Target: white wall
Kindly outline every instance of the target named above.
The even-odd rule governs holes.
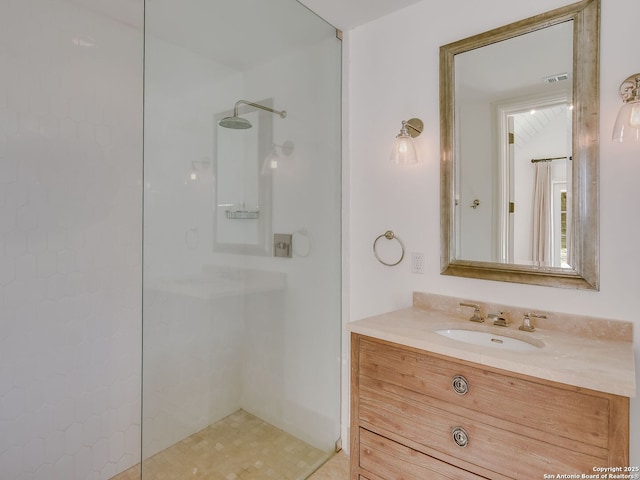
[[[599,292],[558,289],[443,276],[439,275],[439,77],[438,46],[566,4],[558,0],[515,3],[507,0],[431,2],[425,1],[349,32],[349,146],[350,180],[345,186],[350,206],[349,281],[350,321],[411,305],[411,292],[420,291],[632,321],[636,326],[634,337],[636,358],[640,358],[640,320],[637,299],[640,262],[640,225],[632,210],[640,201],[640,190],[636,187],[640,172],[640,147],[614,144],[609,140],[620,102],[617,93],[620,81],[640,69],[638,58],[629,55],[626,38],[633,38],[640,13],[640,3],[634,0],[604,1],[602,7],[601,56],[601,217],[601,288]],[[425,124],[425,132],[418,138],[423,162],[416,167],[400,168],[388,164],[388,151],[400,121],[413,116],[421,117]],[[424,275],[411,274],[407,261],[393,269],[377,263],[371,252],[372,241],[386,229],[392,229],[405,243],[407,252],[425,252],[426,271]],[[640,465],[640,432],[636,429],[631,431],[631,465]],[[640,399],[631,402],[631,425],[640,425]]]
[[[105,480],[138,461],[140,428],[141,204],[142,128],[142,32],[61,0],[1,1],[0,6],[0,478],[15,480],[30,479]]]

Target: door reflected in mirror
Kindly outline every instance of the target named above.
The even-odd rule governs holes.
[[[571,202],[567,202],[567,198],[571,199],[571,110],[567,103],[557,105],[538,108],[508,116],[508,123],[513,126],[514,142],[509,145],[505,168],[513,172],[508,181],[507,201],[502,210],[506,212],[505,228],[501,236],[501,262],[547,267],[572,268],[569,248],[571,235],[570,223],[571,213]]]

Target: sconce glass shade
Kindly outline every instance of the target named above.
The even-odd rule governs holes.
[[[271,175],[272,171],[278,168],[278,164],[280,159],[279,155],[277,153],[274,144],[269,154],[265,158],[262,165],[261,172],[262,175]]]
[[[261,175],[270,175],[274,170],[278,169],[281,159],[277,149],[280,149],[281,153],[286,157],[290,157],[294,150],[294,142],[287,140],[281,145],[273,144],[269,154],[265,158],[262,164],[261,171]]]
[[[620,142],[640,142],[640,74],[635,74],[624,81],[620,88],[620,95],[625,103],[621,108],[618,114],[613,131],[612,140]]]
[[[402,121],[402,127],[399,134],[396,137],[393,143],[390,160],[393,165],[409,165],[418,163],[418,157],[416,148],[412,137],[418,136],[422,132],[423,124],[419,119],[412,119],[408,121]]]
[[[640,141],[640,100],[637,101],[626,103],[622,106],[618,114],[614,128],[612,140],[614,141],[623,142]]]
[[[394,141],[391,156],[391,163],[397,165],[406,165],[418,163],[417,154],[413,140],[409,135],[405,136],[399,134]]]

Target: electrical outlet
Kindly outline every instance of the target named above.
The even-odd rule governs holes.
[[[424,274],[424,254],[417,252],[411,252],[411,272],[413,273]]]

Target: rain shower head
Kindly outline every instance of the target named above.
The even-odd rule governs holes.
[[[220,120],[219,124],[221,127],[235,129],[248,129],[252,127],[252,124],[246,119],[234,115],[230,117],[226,117]]]
[[[251,123],[245,119],[238,116],[238,107],[240,104],[244,104],[276,114],[282,118],[286,118],[287,112],[285,111],[277,111],[271,108],[256,103],[240,100],[236,102],[234,107],[233,116],[223,118],[223,119],[218,122],[221,127],[235,129],[247,129],[252,127]]]

